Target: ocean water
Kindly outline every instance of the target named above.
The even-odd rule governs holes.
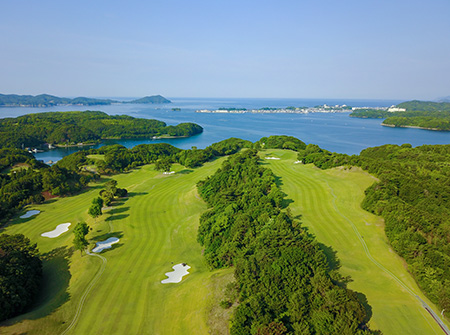
[[[118,143],[130,148],[138,144],[166,142],[183,149],[188,149],[192,147],[203,148],[213,143],[232,137],[237,137],[255,142],[264,136],[277,135],[288,135],[297,137],[306,143],[314,143],[327,150],[350,154],[357,154],[365,148],[387,144],[398,144],[409,143],[415,146],[426,144],[450,144],[450,132],[440,132],[416,129],[382,127],[380,119],[364,119],[350,118],[348,113],[273,114],[233,114],[195,113],[200,109],[212,109],[232,107],[249,109],[267,107],[307,106],[345,104],[356,107],[387,107],[402,102],[393,100],[309,99],[255,99],[169,98],[173,103],[161,105],[128,105],[124,104],[105,106],[60,106],[48,108],[0,108],[0,117],[14,117],[25,114],[48,111],[91,110],[100,110],[111,115],[124,114],[141,118],[157,119],[173,125],[183,122],[194,122],[205,128],[203,133],[190,138],[155,140],[126,140],[106,141],[96,147],[107,144]],[[37,158],[46,162],[50,160],[55,161],[82,148],[75,148],[60,148],[36,154]],[[180,111],[173,111],[172,108],[180,108]]]

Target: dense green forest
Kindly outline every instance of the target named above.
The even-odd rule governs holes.
[[[435,102],[427,101],[411,100],[413,101],[409,101],[398,104],[397,107],[406,109],[406,111],[427,111],[431,112],[436,111],[445,111],[450,112],[450,102]]]
[[[124,115],[116,115],[112,116],[99,111],[86,111],[82,112],[53,112],[30,114],[14,118],[8,118],[0,119],[0,147],[36,147],[45,143],[56,144],[72,144],[97,142],[102,139],[113,138],[146,138],[154,136],[192,136],[203,131],[201,126],[191,123],[182,123],[175,126],[168,126],[162,121],[147,119],[140,119]]]
[[[443,103],[420,101],[415,100],[399,104],[397,107],[407,109],[403,112],[389,112],[384,110],[366,109],[356,110],[350,114],[351,117],[364,118],[374,118],[385,119],[382,124],[384,125],[396,127],[418,127],[433,130],[450,131],[450,103],[442,102]]]
[[[9,94],[11,95],[0,94],[0,107],[3,106],[13,107],[17,106],[26,107],[46,107],[62,105],[82,105],[86,106],[97,105],[109,105],[113,103],[120,103],[119,101],[108,99],[100,99],[81,97],[73,98],[63,98],[47,94],[43,94],[34,96],[30,95],[23,95]],[[171,101],[159,95],[149,96],[139,99],[123,102],[121,103],[131,103],[154,104],[170,103]]]
[[[393,115],[387,118],[383,121],[383,125],[386,125],[398,127],[418,127],[433,130],[450,131],[450,111],[432,111],[422,112],[416,111],[418,112],[397,112]]]
[[[372,118],[383,119],[388,117],[394,113],[392,112],[388,112],[387,110],[373,109],[358,109],[349,114],[350,117],[363,118]]]
[[[199,193],[211,208],[201,216],[198,234],[198,242],[205,248],[204,253],[207,262],[211,268],[217,268],[234,265],[236,285],[232,285],[238,290],[239,304],[234,312],[230,334],[367,334],[374,333],[367,328],[368,316],[362,304],[358,301],[356,293],[346,288],[345,283],[336,268],[331,268],[324,253],[313,236],[306,231],[298,220],[293,218],[288,211],[282,211],[284,195],[277,187],[275,177],[270,170],[262,167],[258,162],[259,158],[255,149],[250,149],[230,157],[214,175],[198,183]],[[230,306],[232,301],[222,301],[221,306]]]
[[[30,154],[23,150],[14,148],[0,149],[0,223],[7,221],[13,215],[25,205],[33,203],[42,203],[45,199],[43,195],[46,192],[51,195],[58,196],[76,193],[85,187],[93,175],[76,171],[57,165],[50,167],[38,161]],[[12,169],[8,174],[8,170],[17,164],[21,164],[17,170]]]
[[[380,181],[374,184],[366,190],[366,196],[362,204],[363,208],[383,217],[385,221],[385,232],[394,250],[406,260],[409,270],[429,299],[444,309],[446,316],[450,316],[450,145],[425,145],[413,148],[408,143],[401,146],[391,145],[365,149],[357,156],[351,156],[329,152],[313,145],[308,145],[305,150],[299,152],[298,158],[305,163],[313,163],[323,169],[344,165],[352,165],[359,166],[378,177]]]
[[[42,263],[38,256],[38,251],[36,245],[31,244],[29,239],[20,234],[13,235],[1,234],[0,237],[0,321],[4,320],[21,313],[32,303],[39,290],[40,283],[42,275]]]

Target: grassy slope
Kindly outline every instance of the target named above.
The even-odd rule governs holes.
[[[153,170],[153,166],[146,166],[127,174],[115,176],[119,187],[126,187],[130,193],[130,197],[96,220],[88,219],[87,210],[101,187],[71,198],[58,199],[52,203],[33,207],[42,211],[38,216],[27,220],[18,219],[6,229],[5,233],[23,233],[38,244],[39,249],[44,253],[66,246],[70,246],[73,237],[70,231],[54,239],[42,238],[40,233],[54,229],[59,223],[70,222],[74,224],[85,219],[93,229],[88,236],[92,242],[105,239],[110,236],[116,236],[121,239],[113,248],[102,253],[108,261],[105,271],[86,299],[78,321],[69,334],[208,334],[207,317],[211,304],[211,291],[223,277],[229,278],[230,270],[209,272],[204,264],[201,249],[195,239],[199,216],[207,207],[197,195],[195,183],[213,173],[220,165],[222,160],[218,160],[202,168],[164,176]],[[25,332],[29,334],[57,334],[63,332],[71,322],[83,293],[87,286],[101,266],[101,259],[76,253],[69,257],[56,257],[45,263],[45,274],[52,283],[44,288],[40,304],[29,313],[10,321],[0,329],[0,333],[11,334]],[[161,284],[165,272],[171,271],[172,265],[185,261],[191,266],[190,273],[180,284]],[[70,276],[66,259],[70,259]],[[174,164],[174,170],[180,171],[181,167]]]
[[[289,205],[294,215],[302,214],[302,221],[317,237],[318,241],[333,248],[341,262],[341,273],[345,276],[350,275],[354,281],[349,284],[349,288],[365,294],[373,312],[370,327],[381,330],[385,334],[443,334],[439,327],[422,307],[418,300],[390,275],[374,264],[366,254],[358,235],[352,227],[353,223],[366,244],[372,257],[414,292],[427,302],[430,306],[435,307],[423,295],[405,268],[404,262],[392,251],[384,234],[382,219],[361,209],[360,204],[364,196],[364,190],[374,182],[374,178],[358,169],[347,170],[337,169],[322,171],[311,165],[294,164],[297,155],[291,151],[269,150],[261,154],[281,158],[281,160],[266,160],[267,164],[280,179],[282,189],[293,202]]]

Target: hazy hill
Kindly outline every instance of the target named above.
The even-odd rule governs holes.
[[[165,98],[160,95],[155,95],[153,96],[148,96],[138,99],[130,101],[127,103],[142,104],[158,104],[171,103],[171,101]]]
[[[81,97],[73,98],[63,98],[47,94],[43,94],[34,96],[30,95],[23,95],[9,94],[11,95],[0,94],[0,106],[7,107],[48,107],[62,105],[82,105],[86,106],[97,105],[109,105],[113,103],[139,103],[144,104],[148,103],[155,104],[170,103],[171,101],[166,99],[160,95],[150,96],[128,102],[124,102],[108,99],[101,99]]]

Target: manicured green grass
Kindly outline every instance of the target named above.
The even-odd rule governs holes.
[[[100,182],[86,192],[77,196],[59,199],[30,209],[39,209],[42,213],[29,219],[16,219],[3,232],[24,234],[37,243],[40,250],[46,257],[44,264],[45,285],[36,306],[28,313],[9,321],[0,328],[1,334],[62,334],[73,320],[83,295],[102,265],[100,258],[69,252],[73,237],[71,231],[77,222],[84,220],[93,228],[88,237],[92,243],[113,236],[120,237],[120,242],[101,254],[108,260],[99,280],[86,297],[77,321],[67,334],[207,334],[210,330],[225,329],[227,324],[210,317],[217,312],[212,303],[220,289],[231,279],[232,269],[210,272],[205,265],[196,237],[199,215],[207,208],[196,192],[196,182],[215,172],[224,159],[220,159],[194,170],[187,170],[178,165],[172,166],[177,174],[163,175],[148,166],[114,177],[118,182],[118,186],[127,188],[131,196],[120,201],[101,217],[94,220],[88,217],[87,210],[106,180]],[[281,188],[293,202],[289,205],[294,215],[301,214],[303,223],[317,236],[318,241],[334,249],[342,263],[341,273],[345,276],[349,275],[354,279],[348,287],[364,294],[372,308],[371,327],[380,329],[386,334],[442,334],[441,330],[419,303],[395,278],[434,307],[423,296],[406,270],[403,262],[390,248],[384,233],[382,220],[361,209],[359,205],[364,196],[363,192],[375,179],[361,171],[337,169],[322,171],[312,166],[294,164],[297,155],[291,151],[269,150],[261,154],[281,158],[280,160],[263,160],[278,175]],[[180,284],[160,284],[173,265],[185,261],[191,266],[190,273]],[[71,222],[70,231],[54,239],[40,237],[41,233],[53,230],[59,223]],[[375,265],[365,252],[358,233],[367,245],[370,255],[380,266]]]
[[[105,157],[105,155],[103,154],[89,154],[91,155],[87,155],[86,158],[95,160],[99,160],[104,161]]]
[[[226,284],[232,269],[210,272],[204,262],[200,246],[196,241],[199,216],[207,207],[197,194],[196,183],[214,172],[220,166],[222,158],[195,170],[187,170],[176,164],[172,169],[178,173],[171,175],[164,175],[155,171],[151,165],[114,177],[118,182],[118,187],[126,188],[131,196],[122,200],[96,220],[88,218],[87,211],[92,200],[102,187],[101,183],[85,193],[31,208],[41,210],[40,214],[28,220],[17,219],[5,229],[6,233],[22,233],[38,244],[39,249],[44,254],[57,249],[67,253],[73,238],[72,230],[77,221],[85,220],[93,228],[88,237],[92,243],[113,236],[120,237],[120,242],[101,254],[107,259],[106,267],[100,278],[86,297],[77,321],[67,334],[208,334],[209,329],[207,321],[214,295],[214,288],[218,283]],[[1,334],[25,333],[30,334],[61,334],[72,321],[79,307],[80,299],[102,264],[101,259],[76,252],[71,256],[58,255],[45,263],[46,284],[41,298],[36,307],[28,313],[10,321],[0,329]],[[160,284],[165,277],[164,273],[171,271],[172,265],[184,262],[191,266],[190,273],[180,284]],[[54,229],[58,224],[71,221],[70,231],[54,239],[44,238],[39,234]]]
[[[348,287],[365,295],[372,309],[373,314],[370,322],[371,328],[380,330],[385,334],[442,334],[443,332],[421,305],[413,294],[417,294],[439,313],[431,302],[423,296],[413,279],[407,271],[404,261],[392,251],[385,235],[382,219],[363,210],[359,205],[364,197],[364,190],[376,180],[358,168],[347,170],[340,168],[323,171],[311,165],[293,164],[296,160],[296,153],[290,151],[268,150],[261,153],[261,157],[268,156],[279,157],[281,160],[263,160],[277,176],[281,177],[279,181],[281,188],[293,202],[288,205],[294,215],[301,215],[302,223],[316,236],[318,241],[333,248],[341,262],[341,275],[351,276],[353,280]],[[364,244],[368,247],[368,254],[364,248]]]

